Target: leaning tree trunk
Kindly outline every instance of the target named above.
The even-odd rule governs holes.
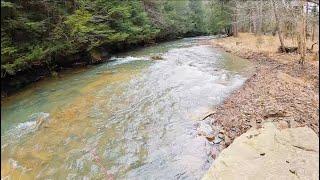
[[[283,38],[281,29],[280,25],[280,21],[278,13],[276,8],[275,1],[276,0],[272,0],[273,8],[276,21],[276,27],[277,29],[280,42],[281,46],[280,44],[280,48],[283,52],[285,51],[285,47]]]

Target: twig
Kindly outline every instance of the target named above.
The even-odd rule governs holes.
[[[202,120],[204,120],[210,116],[215,114],[215,112],[211,113],[204,117]]]

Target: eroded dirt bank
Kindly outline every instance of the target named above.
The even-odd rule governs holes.
[[[226,136],[225,140],[219,144],[218,151],[223,149],[229,145],[234,139],[247,131],[252,127],[256,128],[260,128],[262,123],[266,121],[278,122],[280,130],[290,127],[296,127],[309,126],[319,137],[319,124],[318,120],[319,116],[319,73],[319,68],[318,61],[314,61],[315,53],[309,53],[307,62],[302,67],[297,61],[299,54],[282,54],[276,52],[276,48],[265,50],[263,42],[260,48],[253,48],[257,40],[253,35],[247,34],[240,34],[239,38],[230,37],[226,38],[213,40],[212,45],[239,56],[251,60],[257,64],[255,74],[245,82],[241,88],[233,93],[219,106],[215,109],[210,117],[212,118],[214,127],[218,127]],[[251,38],[251,45],[248,40]],[[261,37],[265,39],[270,37]],[[276,46],[275,42],[272,46]]]

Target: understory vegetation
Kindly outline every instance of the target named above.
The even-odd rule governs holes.
[[[154,0],[145,0],[141,1],[133,0],[95,0],[91,1],[87,0],[49,0],[45,1],[33,0],[27,0],[21,1],[15,0],[1,1],[1,77],[14,74],[36,65],[44,65],[53,66],[57,60],[67,56],[81,52],[89,52],[93,51],[98,47],[118,47],[118,49],[125,45],[127,47],[133,44],[147,44],[159,40],[164,40],[187,36],[200,35],[212,33],[217,33],[222,29],[226,27],[225,20],[220,19],[225,15],[223,10],[219,11],[216,17],[204,3],[209,3],[204,1],[190,0],[171,1],[171,0],[158,1]],[[210,12],[212,20],[208,23],[210,18],[206,18]]]

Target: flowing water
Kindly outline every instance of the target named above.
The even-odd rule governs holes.
[[[206,138],[197,135],[194,123],[201,118],[234,90],[240,87],[252,71],[253,66],[245,60],[213,48],[207,43],[210,37],[198,37],[179,40],[139,49],[113,57],[114,61],[91,67],[63,73],[60,78],[54,78],[30,85],[19,93],[1,102],[1,177],[11,179],[137,179],[199,179],[209,167],[212,161],[207,154]],[[164,60],[150,60],[153,55],[161,55]]]

